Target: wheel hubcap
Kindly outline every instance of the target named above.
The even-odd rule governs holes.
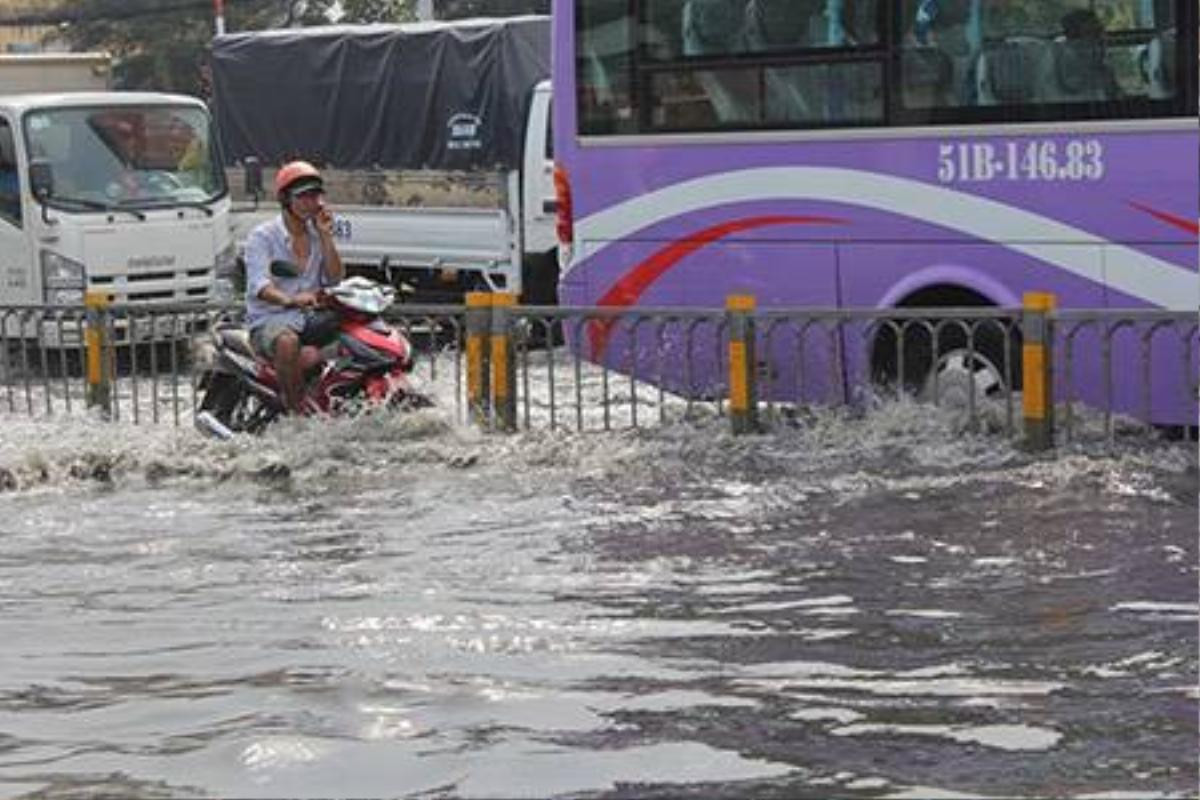
[[[972,392],[976,401],[987,398],[1001,398],[1005,393],[1005,382],[1001,371],[989,358],[978,352],[972,353],[964,348],[950,351],[942,355],[927,379],[920,394],[922,400],[951,407],[966,407],[970,404]]]

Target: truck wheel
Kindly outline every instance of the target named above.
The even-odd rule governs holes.
[[[522,266],[522,281],[523,289],[521,301],[525,305],[557,305],[559,270],[557,258],[554,252],[527,256]]]
[[[559,268],[556,253],[550,252],[527,257],[523,265],[522,279],[523,283],[522,304],[553,306],[558,304],[558,288]],[[544,318],[532,317],[529,323],[529,342],[536,345],[557,345],[562,343],[563,338],[561,321],[555,318]]]

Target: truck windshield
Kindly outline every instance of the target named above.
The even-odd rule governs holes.
[[[60,202],[67,208],[96,207],[147,208],[205,203],[225,193],[224,175],[214,158],[211,126],[206,112],[198,107],[167,106],[130,106],[41,109],[25,115],[26,146],[31,160],[40,159],[50,163],[54,180],[50,203]]]

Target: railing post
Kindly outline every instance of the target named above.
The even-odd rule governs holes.
[[[758,432],[756,379],[755,336],[752,314],[756,305],[756,299],[750,295],[729,295],[726,299],[729,333],[729,401],[732,432],[737,435]]]
[[[516,294],[499,292],[493,295],[491,326],[491,368],[492,402],[498,428],[510,432],[516,430],[516,381],[511,309],[516,305]]]
[[[489,292],[471,292],[466,295],[466,342],[468,407],[470,417],[477,425],[487,425],[490,415],[490,373],[488,344],[491,330],[491,310],[493,295]]]
[[[1027,292],[1023,299],[1022,331],[1023,407],[1026,447],[1034,451],[1044,451],[1054,447],[1054,412],[1051,314],[1056,307],[1056,298],[1052,293]]]
[[[109,312],[110,297],[109,293],[89,291],[85,295],[86,328],[85,333],[85,349],[87,384],[86,405],[90,408],[99,408],[102,415],[107,419],[111,413],[112,391],[112,375],[110,353],[109,331],[110,327]]]

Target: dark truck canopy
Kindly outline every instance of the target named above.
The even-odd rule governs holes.
[[[328,26],[219,35],[212,44],[211,61],[214,111],[225,158],[230,164],[252,156],[271,166],[302,156],[341,169],[471,169],[515,168],[521,161],[524,123],[532,87],[550,74],[550,17],[524,16],[395,25]]]

